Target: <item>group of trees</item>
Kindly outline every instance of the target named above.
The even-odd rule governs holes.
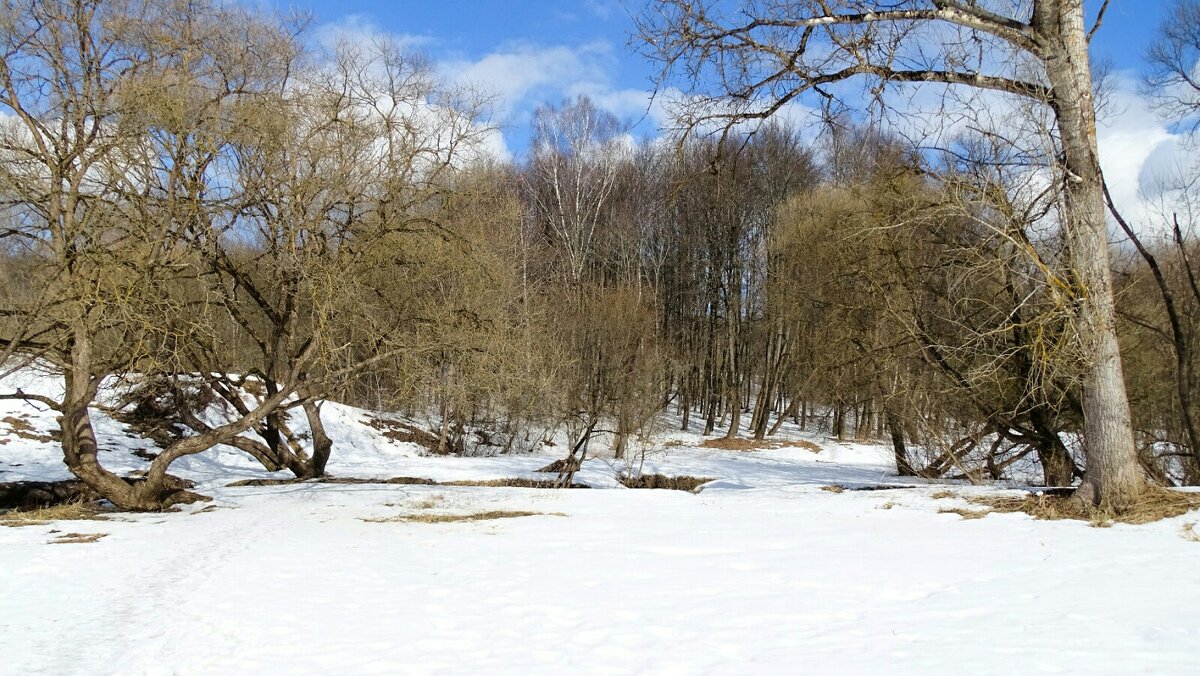
[[[406,411],[431,424],[413,432],[434,452],[503,452],[537,445],[546,429],[570,430],[575,463],[602,441],[620,458],[670,409],[684,429],[765,438],[788,420],[835,434],[887,438],[901,473],[995,479],[1036,465],[1047,485],[1083,484],[1082,499],[1117,510],[1135,501],[1147,477],[1166,484],[1199,479],[1194,336],[1200,305],[1193,265],[1197,254],[1186,217],[1163,244],[1134,237],[1137,258],[1109,248],[1097,145],[1082,1],[1034,0],[1004,8],[953,0],[748,2],[739,14],[702,2],[652,2],[639,29],[664,78],[688,91],[675,110],[681,127],[657,141],[634,141],[624,123],[583,97],[538,109],[527,159],[507,165],[485,157],[486,100],[440,79],[428,63],[385,40],[312,44],[298,19],[196,0],[3,0],[0,15],[0,342],[1,375],[47,364],[65,379],[62,395],[3,392],[59,412],[65,463],[76,475],[120,507],[149,510],[196,497],[168,479],[172,461],[223,443],[304,479],[322,475],[334,446],[320,418],[324,399]],[[839,82],[860,76],[873,81],[876,101],[886,107],[884,84],[929,82],[999,91],[1041,110],[1034,139],[1020,142],[983,127],[947,140],[936,150],[918,149],[846,110]],[[142,478],[119,477],[101,466],[90,414],[99,406],[127,407],[133,402],[171,418],[176,432]],[[1190,34],[1184,32],[1155,56],[1156,76],[1172,83],[1172,113],[1190,115]],[[809,91],[828,102],[828,126],[815,139],[771,118]],[[130,400],[98,401],[102,384],[121,382]],[[913,47],[922,40],[941,46],[934,56]],[[226,409],[219,423],[204,413],[213,404]]]
[[[223,442],[236,444],[274,470],[285,466],[303,477],[322,473],[330,448],[320,422],[320,400],[352,376],[375,364],[437,349],[454,331],[425,335],[426,324],[449,328],[459,320],[433,321],[424,313],[467,312],[473,300],[452,268],[439,285],[429,285],[439,246],[470,247],[470,240],[448,235],[447,222],[469,218],[474,205],[458,197],[476,189],[456,186],[460,166],[472,159],[485,128],[480,98],[442,83],[429,65],[384,40],[312,47],[301,37],[301,22],[219,3],[136,0],[9,1],[0,8],[0,190],[5,220],[2,324],[5,373],[36,363],[50,365],[65,378],[61,397],[8,392],[59,412],[64,458],[71,471],[121,508],[152,508],[193,497],[167,480],[171,462]],[[167,399],[191,431],[166,447],[139,481],[116,476],[100,464],[91,418],[101,384],[114,377],[136,377],[150,395]],[[228,423],[210,427],[185,403],[202,395],[220,395],[235,412]],[[311,430],[312,446],[304,449],[286,427],[286,409],[303,410]],[[250,402],[242,396],[248,378],[259,384],[262,396]],[[238,436],[253,429],[262,442]]]

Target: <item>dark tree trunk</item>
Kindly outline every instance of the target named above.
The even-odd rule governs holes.
[[[886,425],[892,444],[897,469],[899,476],[915,476],[916,473],[909,459],[902,427],[897,417],[888,410],[885,414]]]

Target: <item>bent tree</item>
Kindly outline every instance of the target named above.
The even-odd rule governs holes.
[[[658,0],[651,3],[638,24],[645,53],[662,65],[659,86],[679,85],[686,95],[674,110],[686,134],[720,127],[728,135],[737,125],[769,118],[806,95],[837,101],[843,81],[867,78],[877,99],[889,84],[928,83],[1000,92],[1049,109],[1055,146],[1045,163],[1061,193],[1061,225],[1067,249],[1074,330],[1086,359],[1080,380],[1086,467],[1078,498],[1119,512],[1137,500],[1145,485],[1137,461],[1117,339],[1101,172],[1098,160],[1093,91],[1087,48],[1109,3],[1101,3],[1095,24],[1088,28],[1083,0],[794,0],[745,0],[735,3],[716,0]]]
[[[64,388],[58,397],[1,392],[0,398],[31,400],[58,412],[65,465],[80,479],[122,509],[155,509],[198,497],[170,483],[166,471],[171,462],[245,431],[291,394],[286,389],[238,420],[176,443],[160,454],[140,481],[119,476],[102,465],[90,411],[104,379],[135,372],[146,374],[177,371],[180,361],[172,346],[189,333],[206,330],[194,307],[170,292],[185,282],[188,258],[179,233],[196,209],[206,175],[214,159],[224,108],[258,79],[255,68],[238,68],[239,45],[251,44],[246,36],[285,32],[242,12],[202,2],[176,3],[169,0],[78,0],[53,3],[36,0],[0,1],[0,193],[6,221],[6,263],[20,270],[20,282],[6,289],[0,305],[0,356],[15,355],[19,364],[38,359],[63,375]]]

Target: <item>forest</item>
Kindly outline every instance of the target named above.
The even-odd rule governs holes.
[[[559,673],[1200,673],[1200,586],[1193,581],[1200,522],[1200,174],[1194,153],[1200,110],[1200,0],[662,0],[332,4],[302,0],[300,10],[233,0],[0,0],[0,674]],[[578,55],[616,69],[635,59],[652,74],[647,90],[626,90],[594,73]],[[463,34],[502,45],[473,62],[446,56]],[[1102,59],[1102,41],[1142,53],[1135,72]],[[497,12],[543,43],[507,42]],[[1119,135],[1107,121],[1137,118],[1131,128],[1158,132]],[[549,54],[566,62],[533,67],[516,57]],[[525,110],[513,103],[512,81],[525,82]]]
[[[424,425],[412,433],[431,453],[481,455],[529,451],[551,430],[569,430],[573,453],[621,456],[669,410],[688,428],[764,440],[789,419],[837,438],[887,439],[900,474],[986,481],[1034,466],[1047,486],[1071,486],[1087,474],[1085,403],[1094,356],[1079,318],[1093,312],[1079,245],[1070,238],[1073,175],[1056,160],[1064,133],[1046,111],[1015,107],[1005,130],[978,124],[935,148],[916,148],[864,117],[832,106],[820,132],[701,98],[681,111],[681,127],[654,139],[634,139],[623,121],[582,96],[538,108],[527,158],[502,162],[480,145],[491,127],[486,93],[446,81],[422,57],[389,42],[320,44],[305,39],[305,20],[231,5],[155,2],[6,3],[3,42],[0,190],[4,197],[0,338],[5,374],[36,366],[63,375],[61,398],[5,391],[58,412],[64,461],[73,474],[122,508],[153,509],[187,497],[166,480],[172,461],[222,445],[235,446],[271,470],[318,478],[337,447],[321,428],[323,400],[404,413]],[[1152,483],[1173,487],[1200,481],[1196,424],[1197,239],[1186,212],[1162,223],[1129,223],[1112,211],[1125,236],[1106,247],[1138,472]],[[177,430],[142,481],[132,483],[102,467],[89,419],[93,407],[131,407],[167,420]],[[639,28],[669,67],[729,47],[691,4],[667,2]],[[1175,96],[1199,45],[1183,30],[1157,52],[1148,81]],[[238,410],[230,422],[211,428],[196,414],[215,399]],[[1164,113],[1186,120],[1197,100],[1195,89],[1161,103]],[[313,434],[302,440],[284,422],[287,410],[302,412]],[[110,378],[125,384],[121,402],[100,402],[97,391]],[[740,71],[748,81],[756,67],[744,54]],[[1196,27],[1195,5],[1178,9]],[[904,36],[862,34],[881,43]]]

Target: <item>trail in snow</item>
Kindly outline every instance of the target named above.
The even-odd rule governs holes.
[[[172,470],[195,480],[215,501],[176,513],[117,515],[110,521],[66,522],[0,530],[0,673],[76,674],[583,673],[911,673],[1200,673],[1200,585],[1194,580],[1200,545],[1180,536],[1183,525],[1200,521],[1197,512],[1147,526],[1100,529],[1073,522],[1040,522],[1016,513],[966,520],[938,509],[967,505],[962,499],[934,499],[944,485],[832,494],[822,485],[915,485],[893,474],[885,448],[809,438],[823,445],[819,454],[797,448],[738,453],[682,446],[649,454],[644,471],[715,478],[698,493],[620,488],[614,477],[625,463],[592,459],[579,475],[598,489],[562,491],[471,487],[313,484],[228,488],[230,480],[267,474],[238,454],[219,450],[185,459]],[[468,459],[418,457],[412,448],[374,444],[349,408],[341,418],[333,472],[348,476],[423,476],[440,480],[533,477],[552,455]],[[55,444],[14,436],[0,421],[0,480],[64,474]],[[106,463],[123,469],[145,466],[128,451],[144,442],[100,414]],[[468,514],[494,510],[532,511],[542,516],[454,523],[366,521],[427,514]],[[54,425],[48,414],[14,402],[0,402],[0,418],[20,416],[38,431]],[[108,534],[91,544],[49,545],[56,531]],[[955,485],[959,496],[995,491]]]

